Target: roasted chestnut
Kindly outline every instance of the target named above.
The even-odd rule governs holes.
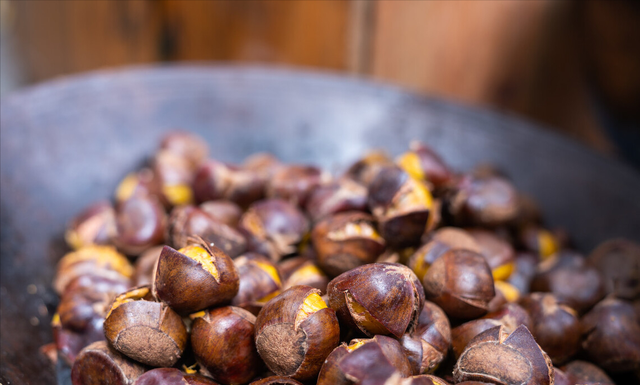
[[[534,253],[542,260],[549,258],[560,250],[560,245],[554,234],[548,230],[536,225],[529,225],[520,230],[519,241],[523,248]]]
[[[167,218],[163,207],[155,197],[146,195],[135,195],[130,198],[120,203],[116,206],[116,235],[114,242],[118,249],[129,255],[137,255],[149,248],[160,243],[164,240],[164,236]]]
[[[398,371],[399,377],[410,377],[412,372],[410,363],[406,357],[400,344],[393,338],[377,335],[370,339],[354,339],[348,345],[343,343],[332,351],[326,360],[318,377],[317,385],[346,385],[354,383],[367,383],[372,380],[378,380],[382,383]]]
[[[193,320],[191,331],[191,343],[194,354],[198,362],[215,380],[225,384],[242,384],[247,383],[259,373],[263,364],[257,352],[254,338],[256,317],[250,313],[238,307],[228,306],[207,311],[201,316]]]
[[[414,375],[425,373],[433,373],[445,358],[451,345],[451,329],[449,321],[444,311],[435,304],[425,300],[425,304],[421,312],[418,320],[418,324],[413,333],[404,335],[400,340],[406,355],[410,362],[412,367],[412,371]]]
[[[521,294],[519,290],[514,286],[507,282],[503,281],[494,281],[495,297],[489,302],[488,307],[488,311],[492,312],[496,311],[506,304],[516,302],[520,299]]]
[[[582,385],[615,385],[614,381],[602,370],[594,364],[584,361],[575,360],[567,364],[561,368],[570,380],[571,384]]]
[[[73,385],[101,384],[128,385],[144,373],[145,367],[129,359],[112,348],[104,341],[99,341],[93,343],[82,350],[75,361],[71,371],[71,381]]]
[[[316,222],[330,215],[347,211],[365,211],[367,207],[368,191],[366,187],[348,178],[344,178],[319,187],[311,192],[306,204],[306,211],[314,222]]]
[[[106,338],[116,350],[132,359],[147,365],[157,367],[169,367],[176,363],[181,356],[187,344],[187,332],[180,316],[165,304],[153,300],[149,286],[145,286],[132,289],[116,297],[105,319],[104,330]]]
[[[282,260],[279,264],[280,271],[282,272],[285,280],[283,288],[287,289],[293,286],[300,285],[304,285],[313,287],[318,289],[325,294],[329,280],[327,276],[317,265],[312,259],[302,256]]]
[[[580,324],[575,310],[563,304],[559,303],[557,299],[553,294],[545,293],[533,293],[521,299],[520,303],[528,312],[531,317],[533,326],[532,332],[541,348],[549,355],[553,363],[557,365],[566,361],[578,351],[580,340]]]
[[[72,248],[77,250],[85,246],[96,245],[106,245],[111,244],[112,240],[116,233],[115,211],[112,205],[106,201],[101,201],[93,204],[88,207],[72,220],[65,233],[65,239],[67,244]]]
[[[211,306],[227,303],[237,294],[239,286],[239,277],[233,262],[223,251],[200,240],[194,240],[191,244],[177,251],[171,247],[165,246],[160,255],[157,266],[153,287],[154,296],[166,303],[174,310],[182,315],[193,313]]]
[[[259,254],[253,253],[247,253],[235,259],[234,262],[239,275],[239,289],[237,294],[233,299],[231,304],[245,309],[257,313],[266,302],[277,295],[282,289],[282,281],[277,268],[271,260]]]
[[[368,336],[379,334],[391,334],[400,339],[405,333],[412,333],[418,324],[419,315],[425,305],[424,289],[415,275],[410,269],[403,265],[391,263],[374,263],[361,266],[341,274],[330,282],[327,289],[327,293],[329,297],[329,306],[335,310],[338,317],[343,325],[354,331],[359,331]]]
[[[492,272],[495,281],[501,280],[505,280],[509,278],[513,271],[515,266],[515,250],[508,242],[501,238],[494,232],[488,230],[477,228],[472,228],[467,231],[474,239],[480,248],[480,252],[485,258]]]
[[[435,188],[441,188],[446,186],[451,182],[453,175],[446,164],[442,160],[434,151],[423,143],[418,141],[412,141],[410,144],[410,150],[399,157],[397,163],[407,172],[413,177],[419,180],[424,180],[434,185]]]
[[[515,288],[522,294],[526,294],[530,292],[530,288],[531,282],[537,273],[537,267],[539,258],[532,253],[528,252],[521,252],[516,254],[515,261],[514,270],[507,280],[507,282]]]
[[[247,207],[252,203],[264,197],[265,189],[265,179],[255,172],[250,170],[235,166],[226,164],[215,160],[208,160],[201,165],[196,174],[193,184],[193,189],[196,201],[201,203],[206,201],[222,199],[230,200],[242,207]]]
[[[506,332],[503,325],[490,329],[478,335],[471,341],[458,360],[453,373],[456,383],[467,381],[480,381],[493,384],[508,385],[554,385],[554,369],[550,359],[538,345],[526,326],[521,326],[511,333]]]
[[[200,137],[191,133],[183,131],[175,131],[164,135],[160,144],[160,151],[164,151],[169,152],[184,159],[188,160],[192,168],[194,168],[201,164],[206,159],[208,152],[208,147],[206,142]]]
[[[146,167],[138,171],[128,174],[118,185],[115,192],[115,200],[117,205],[134,197],[138,197],[142,196],[147,197],[152,196],[159,200],[163,199],[161,184],[158,178],[154,173],[152,169]]]
[[[245,237],[237,230],[213,218],[203,210],[194,206],[180,206],[173,209],[169,218],[167,230],[167,239],[171,245],[176,248],[186,247],[188,238],[192,236],[199,236],[209,244],[213,244],[222,250],[233,259],[246,250],[247,244]]]
[[[361,265],[374,262],[383,251],[385,247],[385,241],[376,231],[374,218],[364,213],[358,212],[347,212],[330,216],[319,222],[313,229],[311,238],[316,251],[320,267],[328,274],[334,277]]]
[[[588,263],[595,268],[604,276],[606,292],[615,294],[617,297],[629,300],[640,299],[640,245],[631,241],[623,239],[614,239],[600,244],[589,256]]]
[[[479,317],[487,312],[489,303],[495,295],[494,283],[491,271],[484,257],[472,251],[461,249],[453,249],[448,251],[434,262],[425,275],[423,281],[427,299],[433,301],[443,309],[450,317],[460,319],[470,319]]]
[[[622,372],[636,370],[640,367],[640,321],[636,316],[633,306],[629,302],[613,298],[606,298],[597,305],[581,319],[582,346],[592,361],[601,367],[612,372]]]
[[[306,286],[294,286],[274,298],[265,305],[258,315],[255,325],[255,338],[257,350],[263,360],[271,371],[278,375],[288,376],[301,381],[311,379],[317,375],[325,359],[339,343],[340,331],[334,310],[328,307],[319,295],[319,290]]]
[[[329,183],[331,179],[330,175],[319,168],[313,166],[291,165],[286,165],[278,169],[270,180],[267,186],[267,196],[270,198],[280,198],[300,207],[305,207],[308,199],[312,192],[321,185]]]
[[[235,228],[238,224],[240,218],[243,212],[241,208],[236,204],[227,200],[214,200],[212,201],[207,201],[200,204],[199,208],[213,218],[227,225]]]
[[[374,151],[370,152],[347,169],[344,175],[345,178],[351,179],[359,183],[368,188],[381,170],[385,168],[394,166],[393,161],[387,155],[387,154],[381,151]]]
[[[137,379],[132,385],[218,385],[218,383],[206,377],[198,375],[185,373],[178,369],[172,368],[157,368],[146,372]]]
[[[253,203],[240,219],[239,227],[247,236],[249,250],[268,256],[274,261],[278,261],[284,256],[294,253],[298,244],[302,241],[309,228],[308,221],[300,210],[291,204],[281,199],[269,199]]]

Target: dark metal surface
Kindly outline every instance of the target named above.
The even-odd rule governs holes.
[[[520,188],[539,200],[550,225],[567,227],[585,252],[607,237],[624,236],[640,241],[640,176],[626,166],[600,156],[572,142],[517,119],[406,93],[397,89],[337,76],[276,69],[185,66],[174,68],[142,68],[96,73],[47,83],[10,96],[1,102],[1,229],[0,382],[5,385],[55,383],[55,371],[37,349],[51,340],[49,322],[57,299],[49,287],[56,262],[66,250],[61,239],[65,224],[76,212],[95,200],[109,198],[118,181],[151,154],[164,132],[179,127],[199,133],[210,143],[212,157],[234,163],[257,151],[271,151],[285,161],[310,162],[335,170],[347,165],[370,148],[382,147],[395,155],[406,149],[411,138],[421,139],[433,146],[457,170],[467,170],[479,162],[492,162],[506,171]],[[28,293],[30,283],[38,288],[35,294]]]

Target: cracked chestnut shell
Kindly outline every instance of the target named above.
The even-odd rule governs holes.
[[[449,168],[442,160],[430,147],[419,141],[412,141],[410,144],[410,150],[402,155],[397,161],[398,165],[415,178],[420,180],[424,180],[434,185],[435,188],[442,188],[448,185],[452,181],[453,175]]]
[[[252,203],[263,198],[265,191],[265,179],[255,172],[251,170],[240,167],[227,164],[214,160],[209,160],[201,164],[194,179],[193,185],[193,189],[196,201],[201,203],[206,201],[222,199],[230,200],[242,207],[247,207]]]
[[[609,297],[599,303],[581,319],[582,346],[592,361],[604,369],[615,373],[636,370],[640,367],[640,323],[630,302]]]
[[[139,377],[132,385],[218,385],[218,383],[210,379],[203,376],[185,373],[178,369],[174,368],[158,368],[147,371]]]
[[[162,138],[159,148],[162,151],[166,151],[185,159],[189,162],[192,168],[195,168],[205,160],[209,151],[207,143],[204,139],[194,134],[184,131],[175,131],[167,134]]]
[[[327,183],[331,180],[331,176],[318,167],[299,165],[286,165],[279,168],[268,182],[267,189],[267,196],[270,198],[277,198],[285,200],[300,207],[305,207],[308,199],[312,192],[320,186]]]
[[[165,228],[167,220],[164,208],[156,198],[152,196],[142,195],[135,195],[130,198],[120,203],[116,206],[116,226],[117,232],[113,242],[119,250],[129,255],[137,255],[149,248],[162,242],[164,239]]]
[[[362,158],[348,168],[344,175],[345,178],[351,179],[359,183],[368,188],[381,170],[387,167],[394,167],[394,162],[387,155],[387,154],[381,151],[371,151]]]
[[[176,248],[181,248],[187,246],[189,237],[195,236],[199,236],[208,244],[212,243],[223,251],[232,258],[234,258],[242,253],[246,250],[247,244],[246,240],[242,234],[234,228],[223,223],[213,218],[203,210],[194,206],[180,206],[173,209],[169,218],[167,230],[167,239],[172,246]]]
[[[233,260],[239,275],[239,289],[237,294],[232,300],[231,305],[241,307],[257,315],[257,313],[268,300],[279,294],[282,289],[282,280],[275,264],[269,259],[257,253],[246,253]]]
[[[207,201],[200,204],[199,208],[210,216],[218,221],[235,228],[238,224],[240,218],[243,212],[239,206],[233,202],[226,200],[214,200],[212,201]]]
[[[106,341],[99,341],[93,343],[82,350],[74,362],[71,372],[71,381],[73,385],[96,385],[101,384],[128,385],[144,373],[145,368],[141,365],[121,354],[107,344]]]
[[[299,256],[280,261],[278,266],[283,275],[284,281],[284,289],[287,289],[293,286],[300,285],[310,286],[318,289],[324,294],[326,292],[329,279],[325,273],[318,267],[314,260],[304,256]]]
[[[198,317],[193,320],[191,331],[191,345],[197,361],[215,380],[225,384],[242,384],[247,383],[257,375],[262,368],[262,362],[256,348],[254,337],[256,317],[242,308],[228,306],[206,311],[203,316]]]
[[[193,203],[193,193],[191,185],[193,181],[195,173],[195,168],[191,162],[186,158],[174,152],[166,150],[160,150],[154,156],[151,162],[151,167],[159,185],[163,203],[168,207]]]
[[[313,229],[311,238],[316,251],[319,265],[327,274],[334,277],[359,266],[376,261],[377,257],[384,251],[386,242],[376,231],[374,218],[364,213],[358,212],[348,212],[333,215],[319,222]]]
[[[640,245],[631,241],[624,239],[615,239],[601,243],[589,256],[588,261],[590,265],[595,267],[603,276],[607,293],[612,293],[620,298],[631,300],[640,298]]]
[[[425,304],[420,314],[417,326],[411,335],[405,334],[400,340],[406,355],[410,362],[412,367],[412,371],[414,375],[434,372],[445,358],[451,345],[451,327],[448,319],[444,311],[435,304],[425,300]]]
[[[209,307],[230,302],[237,293],[239,286],[239,277],[232,260],[223,251],[216,247],[212,247],[201,241],[195,241],[179,251],[165,245],[159,257],[153,287],[154,296],[166,303],[174,310],[182,315],[196,312]]]
[[[367,383],[373,380],[380,380],[380,384],[397,372],[403,379],[412,375],[411,364],[405,355],[399,342],[386,336],[377,335],[370,339],[354,339],[349,344],[343,343],[334,349],[327,358],[318,377],[317,385],[346,385],[356,383]]]
[[[553,294],[543,293],[533,293],[521,299],[520,303],[527,311],[531,317],[533,326],[532,332],[541,348],[549,355],[553,363],[557,365],[563,363],[576,353],[580,344],[580,324],[575,310],[559,302]]]
[[[306,286],[294,286],[274,298],[266,304],[257,316],[255,327],[256,333],[255,338],[257,350],[264,362],[272,372],[278,375],[287,376],[302,381],[311,379],[317,375],[325,359],[339,343],[340,331],[334,309],[328,308],[319,295],[319,290]]]
[[[549,258],[560,250],[560,245],[559,241],[553,233],[543,227],[536,225],[527,225],[519,231],[518,238],[520,244],[524,249],[534,253],[541,260]]]
[[[347,211],[366,211],[367,207],[368,191],[366,187],[350,179],[344,178],[326,185],[320,186],[311,192],[307,201],[305,208],[312,221],[316,222],[330,215]]]
[[[471,341],[456,363],[453,374],[456,383],[464,381],[480,381],[493,384],[508,385],[554,385],[554,368],[549,358],[536,342],[533,336],[525,326],[520,326],[510,334],[504,330],[504,326],[499,326],[490,329],[478,335]]]
[[[110,202],[106,201],[101,201],[93,204],[88,207],[71,220],[65,233],[65,242],[72,248],[77,250],[85,246],[94,245],[107,245],[111,243],[116,232],[115,211]]]
[[[513,272],[515,267],[515,251],[511,244],[500,237],[494,232],[485,229],[474,228],[466,230],[474,238],[480,249],[480,253],[484,256],[493,274],[494,280],[507,280]]]
[[[484,257],[472,251],[461,249],[453,249],[448,251],[433,263],[425,275],[423,281],[427,299],[433,301],[443,309],[450,317],[460,319],[472,319],[483,315],[487,312],[489,303],[495,295],[494,283],[491,271]]]
[[[462,229],[451,227],[443,227],[430,235],[426,243],[416,250],[409,259],[408,265],[414,272],[421,281],[432,264],[447,251],[451,249],[465,249],[480,253],[481,249],[472,236],[466,231]]]
[[[153,300],[150,288],[146,286],[132,289],[117,296],[113,302],[104,322],[104,332],[107,339],[116,350],[134,360],[153,367],[169,367],[175,364],[182,355],[187,343],[187,332],[180,316],[165,304]]]
[[[417,326],[419,317],[425,303],[424,290],[413,272],[405,266],[393,263],[374,263],[364,265],[344,273],[333,279],[328,286],[329,306],[334,309],[342,324],[354,331],[359,331],[368,336],[379,334],[391,334],[400,339],[405,333],[412,333]]]
[[[247,237],[249,250],[268,256],[274,261],[278,261],[284,256],[294,253],[298,244],[302,241],[309,228],[308,220],[298,208],[286,201],[279,199],[268,199],[254,203],[242,216],[238,227]]]
[[[386,167],[379,172],[369,187],[369,208],[378,221],[380,233],[390,246],[394,248],[400,248],[418,245],[423,232],[424,233],[433,203],[431,193],[423,182],[415,179],[398,167]]]

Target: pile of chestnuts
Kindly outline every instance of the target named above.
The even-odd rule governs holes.
[[[73,219],[64,235],[72,250],[60,260],[52,287],[62,296],[52,323],[57,359],[71,366],[72,384],[308,384],[329,385],[368,384],[392,385],[493,384],[509,385],[622,384],[640,381],[640,245],[621,239],[606,241],[586,257],[573,249],[568,233],[546,228],[534,201],[518,192],[502,172],[484,165],[468,173],[455,173],[428,146],[417,142],[395,160],[380,152],[370,153],[336,177],[314,166],[284,164],[268,154],[256,154],[237,166],[210,159],[204,140],[185,132],[168,133],[146,167],[125,177],[115,191],[114,202],[96,202]]]

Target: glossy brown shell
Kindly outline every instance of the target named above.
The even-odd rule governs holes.
[[[277,272],[277,266],[269,259],[257,253],[246,253],[233,260],[239,275],[239,289],[237,294],[231,302],[231,305],[240,307],[251,306],[257,301],[277,291],[282,289],[282,280],[278,272],[279,282],[274,280],[272,276],[257,263],[269,265],[273,267]]]
[[[100,341],[92,344],[83,349],[74,363],[71,372],[71,380],[73,385],[101,385],[106,383],[116,385],[128,385],[145,372],[145,368],[141,365],[119,353],[108,345],[105,341]]]
[[[416,328],[411,335],[405,334],[400,340],[406,354],[412,366],[412,370],[414,375],[426,373],[432,373],[446,357],[452,340],[450,323],[444,311],[435,304],[425,300],[425,304],[420,314]]]
[[[163,207],[154,196],[139,195],[130,198],[116,206],[116,222],[117,234],[114,240],[114,244],[124,253],[130,255],[137,255],[150,247],[161,243],[164,239],[164,234],[167,218]],[[152,231],[148,231],[151,227]]]
[[[198,375],[187,374],[178,369],[172,368],[157,368],[146,372],[135,381],[132,385],[218,385],[218,383],[206,377]]]

